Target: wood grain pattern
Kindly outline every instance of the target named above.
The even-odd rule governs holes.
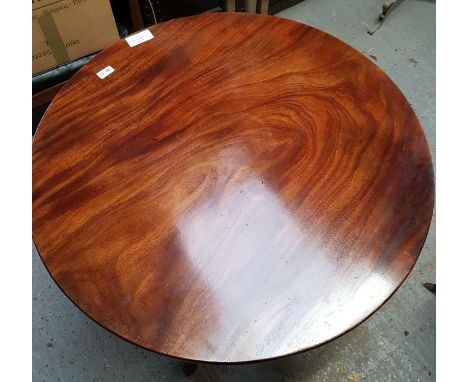
[[[44,105],[52,100],[58,93],[64,85],[67,82],[65,81],[32,95],[32,110]]]
[[[356,326],[376,310],[398,288],[413,267],[424,242],[432,216],[434,187],[432,163],[425,138],[416,116],[401,92],[377,66],[346,44],[325,33],[299,23],[268,16],[229,13],[204,15],[170,21],[151,28],[155,38],[131,49],[123,39],[108,48],[77,73],[60,92],[46,112],[33,143],[33,237],[43,260],[58,285],[86,314],[111,331],[136,344],[166,355],[205,362],[245,362],[284,356],[322,344]],[[110,64],[116,71],[102,81],[95,74]]]

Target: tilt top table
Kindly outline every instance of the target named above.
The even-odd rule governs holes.
[[[417,260],[431,222],[434,192],[432,163],[423,131],[409,103],[389,78],[367,58],[334,37],[306,25],[275,17],[221,12],[174,20],[150,28],[154,38],[132,47],[123,39],[103,51],[71,79],[47,110],[33,141],[33,237],[43,261],[58,286],[88,316],[118,336],[157,353],[192,361],[226,363],[249,362],[285,356],[323,344],[358,325],[380,307],[404,281]],[[102,79],[95,74],[110,65],[115,70]]]

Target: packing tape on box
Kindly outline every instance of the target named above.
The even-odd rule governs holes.
[[[48,13],[45,13],[37,19],[40,27],[44,35],[48,45],[53,55],[57,65],[70,61],[69,55],[64,43],[61,37],[52,15]]]

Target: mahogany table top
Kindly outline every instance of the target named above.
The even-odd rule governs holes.
[[[47,269],[65,294],[92,319],[128,341],[162,354],[193,361],[230,363],[264,360],[299,352],[322,344],[353,328],[376,311],[404,281],[417,260],[430,224],[434,200],[433,169],[426,139],[412,108],[396,85],[372,61],[341,41],[312,27],[277,17],[220,12],[174,20],[150,28],[154,38],[131,48],[125,40],[117,41],[80,70],[59,93],[46,112],[33,141],[33,237]],[[102,80],[95,74],[109,65],[115,70]]]

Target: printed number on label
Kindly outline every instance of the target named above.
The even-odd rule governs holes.
[[[126,38],[125,39],[131,48],[142,43],[149,40],[154,38],[153,34],[147,29]]]
[[[97,73],[96,73],[99,78],[103,79],[109,75],[114,72],[114,70],[111,66],[107,66],[107,67],[103,69]]]

